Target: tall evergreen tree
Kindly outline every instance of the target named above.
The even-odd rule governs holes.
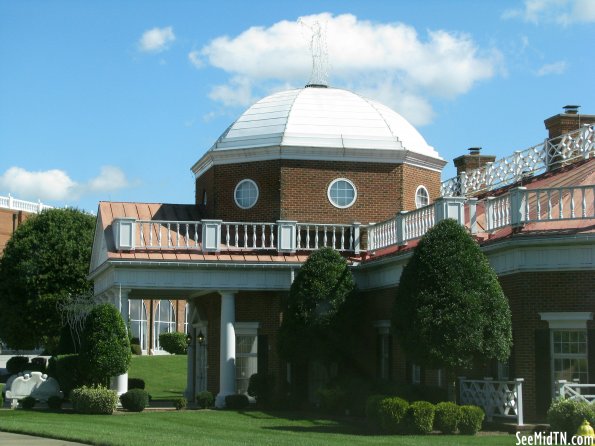
[[[463,226],[452,220],[448,219],[440,222],[427,232],[416,247],[411,258],[402,273],[393,309],[393,327],[399,341],[408,358],[419,364],[433,368],[445,368],[452,373],[458,367],[471,367],[474,363],[494,359],[505,361],[509,356],[512,343],[511,314],[508,303],[496,276],[479,246]]]

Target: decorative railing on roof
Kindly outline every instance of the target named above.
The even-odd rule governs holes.
[[[0,196],[0,208],[3,208],[11,210],[22,211],[30,213],[38,213],[46,209],[51,209],[54,207],[47,205],[43,204],[39,201],[40,202],[32,202],[23,200],[15,199],[9,194],[8,196]]]
[[[565,164],[595,156],[595,127],[591,125],[586,125],[581,128],[558,137],[551,139],[522,151],[518,151],[509,156],[468,172],[463,172],[459,175],[443,182],[441,188],[441,196],[472,196],[478,193],[518,182],[522,180],[524,176],[540,174]]]

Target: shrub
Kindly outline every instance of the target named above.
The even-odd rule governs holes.
[[[137,378],[128,378],[128,390],[137,389],[145,390],[145,382],[143,379]]]
[[[29,358],[25,356],[14,356],[7,360],[6,366],[7,372],[11,375],[17,374],[24,371],[28,367],[29,363]]]
[[[19,400],[19,402],[22,408],[26,410],[30,410],[34,408],[36,402],[35,398],[31,396],[28,396],[24,398]]]
[[[324,387],[318,389],[317,393],[320,399],[320,406],[322,410],[331,413],[340,413],[344,411],[347,406],[347,392],[339,387]]]
[[[440,431],[444,434],[453,434],[457,432],[460,415],[460,406],[451,402],[441,402],[435,406],[434,428]]]
[[[383,431],[393,433],[400,433],[404,432],[404,423],[409,403],[402,398],[394,397],[389,397],[381,400],[379,406],[380,424]]]
[[[464,406],[460,406],[460,418],[458,426],[460,434],[474,435],[481,430],[483,420],[485,416],[483,409],[477,406],[468,405]]]
[[[54,396],[49,397],[47,401],[48,408],[52,410],[58,411],[62,409],[62,405],[64,401],[63,398],[54,395]]]
[[[142,355],[142,348],[140,344],[131,344],[131,350],[132,354],[137,355]]]
[[[136,388],[137,389],[132,389],[125,393],[120,396],[120,400],[123,408],[129,411],[134,412],[142,412],[148,404],[148,393],[144,390]]]
[[[171,354],[186,354],[188,346],[185,333],[173,332],[171,333],[163,333],[159,335],[159,341],[162,348],[167,352]]]
[[[127,372],[131,357],[130,344],[125,324],[119,311],[112,304],[101,304],[94,307],[87,316],[82,338],[80,358],[81,367],[90,383],[106,385],[111,377],[120,375]]]
[[[434,424],[434,413],[435,409],[434,405],[426,401],[416,401],[409,406],[406,417],[407,431],[416,434],[427,434],[431,432]]]
[[[174,401],[174,403],[176,410],[183,410],[187,408],[187,403],[188,405],[187,399],[183,397],[181,397]]]
[[[84,383],[84,378],[79,366],[79,354],[68,354],[51,357],[49,362],[47,374],[57,380],[64,395],[68,397],[72,389],[82,386]]]
[[[380,417],[380,402],[386,397],[383,395],[372,395],[367,398],[365,406],[365,414],[369,425],[372,429],[376,430],[381,428]]]
[[[249,407],[249,400],[247,395],[243,394],[233,394],[225,397],[225,404],[227,409],[236,410],[243,410]]]
[[[70,397],[74,412],[86,414],[112,414],[117,405],[118,397],[116,392],[101,386],[95,387],[90,387],[85,386],[71,390]]]
[[[214,397],[212,393],[208,391],[203,391],[196,395],[196,402],[199,408],[203,408],[204,409],[212,407],[214,403]]]
[[[270,404],[272,397],[272,392],[274,379],[273,375],[268,375],[261,373],[256,373],[251,375],[249,381],[248,390],[247,388],[248,395],[252,396],[256,399],[257,403],[263,406],[267,406]]]
[[[581,401],[559,398],[552,402],[547,414],[547,419],[552,431],[566,432],[570,436],[574,435],[581,424],[584,420],[588,420],[592,425],[595,420],[595,409],[588,403]]]

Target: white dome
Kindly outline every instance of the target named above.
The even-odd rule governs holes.
[[[224,132],[210,150],[217,150],[277,146],[328,147],[335,147],[365,149],[407,150],[432,157],[440,158],[438,154],[412,125],[396,112],[377,102],[343,89],[310,87],[276,93],[262,99],[248,109]]]
[[[347,90],[322,87],[306,87],[304,88],[279,92],[263,98],[250,107],[223,133],[212,147],[192,169],[197,174],[207,168],[206,161],[225,163],[236,162],[240,156],[244,161],[275,158],[302,159],[336,159],[341,155],[344,159],[386,162],[402,162],[411,159],[440,171],[445,163],[435,150],[408,121],[388,107]]]

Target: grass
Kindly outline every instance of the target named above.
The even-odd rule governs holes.
[[[154,400],[170,400],[182,397],[186,386],[187,368],[187,355],[160,355],[158,356],[133,356],[128,373],[129,378],[142,378],[145,382],[145,388]]]
[[[0,430],[23,433],[100,445],[144,446],[148,444],[155,445],[238,445],[242,444],[286,446],[315,445],[363,445],[446,446],[483,444],[481,446],[512,445],[516,443],[514,435],[446,436],[439,435],[411,436],[368,435],[364,426],[360,422],[326,420],[294,413],[269,413],[253,411],[242,412],[206,410],[196,411],[127,413],[117,413],[111,416],[101,415],[82,415],[70,413],[53,413],[45,411],[0,410]]]

